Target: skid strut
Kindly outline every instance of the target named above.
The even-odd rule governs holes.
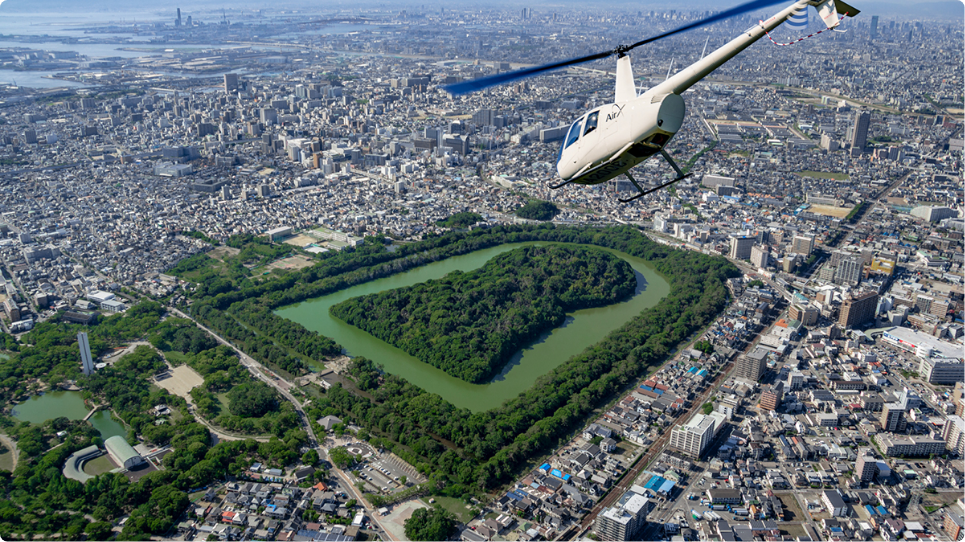
[[[677,177],[674,179],[658,186],[645,191],[630,174],[628,170],[625,174],[634,186],[639,190],[638,194],[626,199],[618,199],[622,203],[628,203],[650,193],[657,191],[679,181],[691,176],[691,174],[684,174],[681,170],[668,154],[662,149],[659,152],[677,173]]]

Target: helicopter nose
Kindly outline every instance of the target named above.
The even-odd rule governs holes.
[[[559,175],[562,180],[567,180],[573,176],[577,172],[575,171],[576,165],[570,160],[560,160],[557,164],[557,171]]]

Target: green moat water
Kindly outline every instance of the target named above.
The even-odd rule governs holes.
[[[569,314],[563,325],[542,336],[533,344],[519,352],[511,358],[500,375],[488,384],[472,384],[452,376],[330,315],[329,307],[357,296],[377,293],[440,278],[455,270],[466,272],[479,268],[496,255],[525,246],[550,244],[542,241],[502,245],[453,257],[277,310],[276,313],[338,342],[350,356],[364,356],[383,366],[388,373],[395,374],[428,391],[438,394],[456,406],[478,412],[494,408],[531,387],[538,377],[550,371],[587,347],[598,342],[642,311],[655,305],[670,292],[670,285],[646,261],[617,251],[590,245],[586,246],[609,252],[627,261],[636,272],[637,288],[633,296],[624,301],[604,307],[580,310]]]
[[[55,391],[35,396],[13,407],[13,417],[21,421],[26,421],[39,425],[48,420],[60,417],[65,417],[71,420],[81,420],[87,416],[89,409],[85,406],[81,393],[76,391]],[[127,436],[127,431],[122,424],[112,418],[109,410],[101,410],[90,417],[89,422],[100,432],[104,440],[112,436]]]

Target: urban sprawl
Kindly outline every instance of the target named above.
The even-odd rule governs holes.
[[[311,409],[332,386],[350,386],[356,374],[347,356],[325,356],[305,375],[272,364],[214,328],[199,333],[281,401],[307,435],[286,462],[263,459],[187,492],[191,500],[156,537],[181,540],[394,540],[412,537],[421,512],[444,509],[453,524],[445,536],[461,540],[961,540],[965,529],[965,355],[963,351],[963,33],[961,21],[862,15],[845,23],[847,32],[825,33],[784,48],[762,40],[685,93],[686,119],[666,150],[693,176],[626,205],[617,200],[637,190],[623,178],[596,186],[569,185],[555,191],[557,154],[571,124],[588,110],[614,100],[614,58],[454,98],[445,85],[611,48],[705,16],[707,11],[650,10],[384,8],[351,12],[179,11],[163,21],[88,27],[85,40],[144,50],[144,56],[96,58],[74,51],[72,38],[55,50],[30,45],[52,37],[2,36],[21,45],[0,48],[0,115],[0,302],[8,355],[24,355],[50,323],[66,326],[79,373],[88,378],[143,350],[162,351],[165,376],[149,376],[219,441],[233,441],[258,432],[216,425],[194,388],[212,383],[208,373],[169,354],[154,340],[130,337],[105,354],[96,327],[145,303],[162,303],[161,324],[193,318],[201,287],[182,261],[225,261],[256,246],[271,258],[241,272],[266,281],[363,248],[377,239],[398,247],[459,231],[536,224],[514,212],[532,198],[556,205],[555,227],[624,225],[662,245],[727,259],[741,271],[726,282],[731,301],[712,323],[683,344],[507,485],[450,496],[431,468],[369,439],[359,421]],[[96,474],[84,465],[100,457],[136,485],[174,466],[178,445],[137,432],[74,446],[68,431],[51,435],[34,458],[22,444],[29,429],[16,419],[17,403],[56,385],[39,377],[6,405],[3,443],[19,471],[64,441],[70,451],[57,465],[65,478],[90,485]],[[631,52],[637,87],[647,89],[768,15],[754,13]],[[635,169],[635,178],[653,187],[674,177],[658,156]],[[13,86],[17,72],[34,70],[73,85],[40,89]],[[145,415],[163,426],[183,417],[176,405],[153,404]],[[101,536],[123,533],[134,511],[109,516]],[[459,212],[473,217],[470,225],[443,222]],[[83,390],[85,380],[67,379],[55,386]],[[263,432],[253,445],[273,443]]]

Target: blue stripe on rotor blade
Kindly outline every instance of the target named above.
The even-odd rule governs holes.
[[[444,90],[454,95],[461,95],[517,80],[535,76],[543,73],[570,66],[608,57],[617,51],[606,51],[599,53],[582,57],[490,76],[445,86]],[[726,10],[722,11],[702,20],[687,24],[667,32],[643,40],[631,46],[635,47],[683,32],[759,9],[786,2],[788,0],[753,0]]]

